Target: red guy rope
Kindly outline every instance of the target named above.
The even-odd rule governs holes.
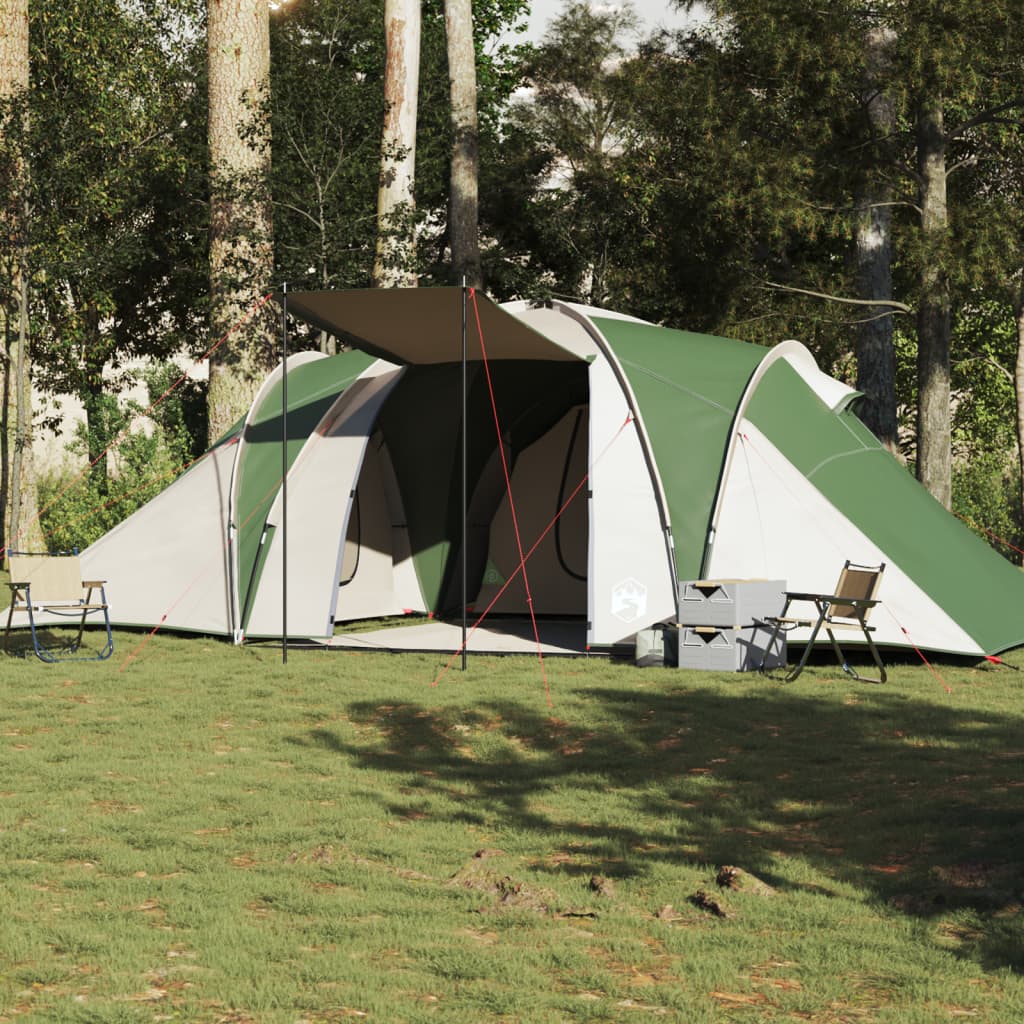
[[[969,526],[982,532],[992,539],[1012,550],[1024,556],[1024,551],[1010,542],[999,536],[992,531],[976,523],[967,517],[959,513],[953,512],[959,519]]]
[[[550,691],[543,655],[525,560],[523,547],[511,483],[510,475],[491,376],[475,289],[471,288],[468,292],[473,305],[482,357],[496,431],[498,445],[515,536],[523,577],[529,611],[548,705],[552,706]],[[467,424],[463,424],[464,431]],[[462,558],[466,558],[465,551]]]
[[[625,429],[633,420],[632,414],[628,413],[626,418],[622,424],[563,503],[551,521],[544,529],[525,555],[524,562],[529,560],[546,537],[551,531],[570,504],[586,484],[591,474],[593,467],[597,465]],[[511,574],[473,624],[466,639],[467,644],[500,598],[518,576],[523,565],[519,565]],[[432,687],[436,687],[452,666],[464,649],[461,643],[432,683]]]

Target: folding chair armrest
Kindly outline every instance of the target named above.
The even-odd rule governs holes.
[[[837,604],[846,604],[856,607],[871,608],[881,603],[880,599],[852,597],[830,594],[796,592],[792,593],[786,592],[787,601],[793,601],[826,602],[830,605]]]
[[[821,595],[819,599],[827,602],[831,605],[837,604],[850,605],[854,607],[871,608],[882,602],[877,599],[854,597],[845,597],[837,595]]]
[[[21,589],[25,589],[29,586],[29,582],[17,582],[12,580],[7,583],[7,585],[12,591]]]
[[[103,586],[108,581],[104,580],[82,580],[82,587],[89,587],[94,588]]]
[[[817,617],[805,617],[785,615],[779,615],[775,616],[766,616],[759,620],[755,620],[755,623],[759,622],[764,625],[794,628],[800,626],[812,626],[817,621]]]

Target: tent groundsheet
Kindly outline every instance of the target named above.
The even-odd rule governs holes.
[[[540,651],[544,656],[561,655],[580,655],[586,653],[586,631],[584,622],[538,621],[539,647],[534,636],[532,623],[527,619],[496,619],[469,631],[466,647],[468,654],[535,655]],[[460,651],[462,643],[461,624],[434,621],[425,623],[349,633],[340,633],[325,641],[325,645],[333,649],[401,652]]]

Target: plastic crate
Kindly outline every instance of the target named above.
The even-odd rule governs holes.
[[[729,672],[754,671],[780,667],[786,664],[787,652],[785,635],[780,634],[769,648],[773,630],[770,626],[756,625],[742,628],[707,626],[682,626],[666,632],[665,647],[665,663],[675,667]]]
[[[698,580],[678,582],[678,622],[684,625],[701,626],[746,627],[772,616],[781,615],[785,602],[786,580]]]

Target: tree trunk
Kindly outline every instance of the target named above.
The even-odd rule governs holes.
[[[385,29],[386,51],[385,80],[385,108],[377,215],[377,246],[372,282],[379,287],[416,286],[414,223],[414,186],[421,15],[419,0],[385,0]]]
[[[917,477],[930,493],[948,509],[951,504],[951,460],[950,357],[951,307],[948,274],[946,268],[949,220],[947,202],[946,142],[941,98],[928,98],[920,106],[916,127],[922,234],[918,317],[918,364]]]
[[[479,242],[478,202],[479,159],[476,70],[472,12],[472,0],[445,0],[445,11],[451,104],[452,147],[448,226],[454,283],[461,284],[463,280],[471,287],[481,288],[483,283]]]
[[[4,455],[0,485],[3,496],[3,547],[40,549],[43,542],[39,521],[32,448],[31,360],[28,309],[28,278],[25,264],[24,239],[28,215],[25,189],[16,188],[5,200],[0,213],[4,234],[12,243],[5,256],[7,284],[0,306],[0,324],[6,345],[7,366],[4,375]],[[15,99],[29,90],[29,0],[0,0],[0,101]],[[13,180],[25,186],[28,170],[19,157],[13,170]],[[0,132],[6,133],[7,126],[0,121]]]
[[[899,451],[892,313],[875,306],[876,312],[858,326],[856,347],[857,361],[857,389],[865,395],[858,409],[859,416],[885,446],[896,455]],[[855,237],[857,297],[871,301],[892,300],[892,266],[893,254],[891,205],[892,187],[873,167],[868,173],[858,209]],[[891,97],[885,90],[886,72],[890,63],[889,50],[896,36],[890,28],[878,27],[865,33],[865,98],[868,120],[875,140],[883,151],[890,148],[888,141],[895,130],[895,108]]]
[[[211,186],[210,241],[211,332],[215,341],[236,328],[211,358],[208,400],[210,441],[214,441],[246,412],[259,386],[277,358],[277,317],[267,304],[252,316],[252,308],[271,286],[273,275],[272,219],[268,183],[270,159],[269,92],[269,17],[267,0],[208,0],[209,142]]]

